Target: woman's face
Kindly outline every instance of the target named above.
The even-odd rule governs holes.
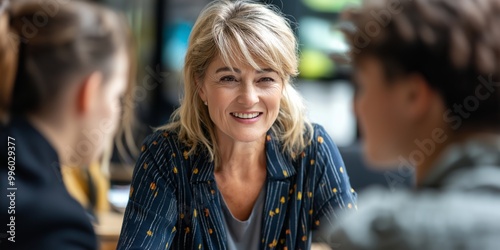
[[[231,65],[226,65],[218,55],[210,64],[201,83],[201,88],[199,93],[202,100],[207,103],[209,114],[216,128],[216,133],[220,142],[228,141],[247,142],[253,142],[264,138],[266,133],[271,127],[277,118],[280,107],[280,102],[282,95],[283,83],[277,72],[266,67],[266,65],[259,65],[263,71],[256,70],[248,64],[240,62],[236,62]]]

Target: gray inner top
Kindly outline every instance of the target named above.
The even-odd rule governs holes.
[[[227,234],[227,249],[232,250],[255,250],[259,249],[262,222],[265,198],[265,185],[260,192],[252,210],[250,217],[245,221],[241,221],[234,217],[228,208],[223,197],[222,199],[223,221]]]

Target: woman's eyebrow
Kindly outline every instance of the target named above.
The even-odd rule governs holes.
[[[255,71],[260,74],[263,73],[267,73],[272,72],[276,73],[276,71],[270,68],[265,68],[263,69]]]
[[[225,67],[221,67],[216,70],[215,73],[224,72],[232,72],[241,73],[241,70],[237,68]],[[276,71],[270,68],[263,68],[265,69],[257,70],[255,71],[259,74],[265,73],[274,72],[276,73]]]
[[[224,72],[228,71],[231,72],[241,73],[241,70],[237,68],[224,67],[220,67],[222,68],[217,69],[215,73]]]

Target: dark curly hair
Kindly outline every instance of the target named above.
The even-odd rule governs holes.
[[[351,60],[355,64],[368,55],[381,60],[386,78],[390,82],[395,78],[412,73],[417,73],[423,76],[431,87],[439,93],[448,109],[443,119],[451,122],[463,104],[470,113],[462,113],[463,122],[453,124],[453,129],[481,126],[500,129],[500,1],[489,0],[366,0],[361,7],[344,12],[342,16],[345,23],[343,30],[351,44]]]

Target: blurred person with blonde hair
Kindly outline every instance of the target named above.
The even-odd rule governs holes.
[[[360,208],[357,213],[339,220],[326,239],[334,249],[406,249],[447,250],[463,249],[476,250],[499,249],[500,243],[500,53],[500,1],[494,0],[473,1],[469,0],[416,0],[410,1],[366,0],[362,6],[344,13],[344,28],[351,45],[352,62],[355,69],[354,81],[357,87],[355,107],[364,141],[365,155],[369,162],[383,170],[396,167],[399,175],[388,179],[394,183],[415,181],[414,191],[375,189],[359,196]],[[414,172],[415,180],[408,178]]]
[[[81,1],[60,2],[52,1],[17,1],[6,7],[6,1],[1,1],[0,24],[0,97],[0,114],[2,118],[0,153],[0,188],[8,193],[0,199],[2,234],[7,231],[7,237],[1,238],[0,249],[97,249],[97,241],[89,217],[83,208],[68,193],[63,183],[60,165],[82,166],[94,161],[103,151],[107,145],[106,138],[115,133],[121,113],[120,99],[130,93],[131,85],[128,78],[132,72],[130,33],[124,18],[108,9]]]
[[[322,223],[335,220],[341,210],[355,208],[356,194],[351,188],[347,172],[337,148],[322,126],[309,123],[305,116],[305,109],[300,96],[291,83],[292,78],[297,75],[297,42],[289,24],[281,14],[269,6],[248,1],[214,1],[207,6],[198,17],[191,34],[184,67],[184,99],[169,123],[147,138],[142,147],[142,152],[135,169],[118,249],[289,249],[310,249],[313,231],[321,227]]]

